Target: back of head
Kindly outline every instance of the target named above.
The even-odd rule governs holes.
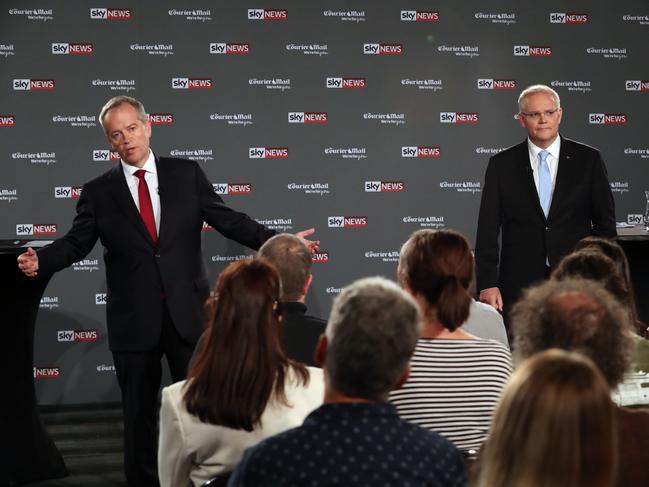
[[[189,375],[184,397],[187,410],[205,422],[251,431],[258,423],[267,403],[273,394],[280,400],[285,400],[284,383],[288,367],[293,366],[305,381],[308,375],[304,366],[290,362],[283,352],[280,323],[279,301],[280,285],[279,276],[272,266],[262,260],[253,259],[234,262],[227,267],[218,278],[213,295],[207,302],[208,328],[205,342]]]
[[[311,254],[308,248],[297,236],[289,234],[279,234],[266,241],[258,251],[258,256],[266,259],[276,268],[279,273],[282,286],[281,301],[298,301],[303,298],[305,289],[310,273],[312,262]]]
[[[415,232],[403,246],[401,252],[398,271],[399,279],[403,286],[413,293],[422,296],[430,308],[435,310],[438,321],[448,330],[453,331],[467,320],[471,303],[471,297],[467,290],[473,277],[473,256],[466,240],[460,233],[450,230],[420,230]]]
[[[617,455],[617,439],[614,408],[606,382],[593,363],[581,354],[552,349],[540,353],[525,361],[512,376],[502,396],[493,420],[490,436],[481,453],[478,487],[505,486],[548,487],[562,485],[578,487],[611,486],[614,479]]]
[[[395,284],[385,279],[376,277],[358,280],[344,289],[334,302],[326,330],[328,345],[324,366],[327,372],[330,387],[349,397],[377,401],[385,400],[405,370],[413,353],[420,331],[420,315],[415,301]]]
[[[630,283],[630,273],[628,261],[625,252],[619,244],[613,240],[594,236],[588,236],[578,241],[575,247],[575,252],[585,249],[598,250],[612,260],[615,264],[622,277]]]
[[[583,353],[596,364],[611,388],[615,388],[623,379],[631,364],[633,352],[632,330],[629,315],[616,299],[597,282],[585,279],[567,278],[560,281],[554,279],[526,290],[523,296],[512,308],[511,321],[515,338],[514,355],[517,360],[522,360],[544,350],[555,348]]]

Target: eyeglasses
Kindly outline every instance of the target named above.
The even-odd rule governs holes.
[[[560,109],[561,108],[557,108],[557,109],[540,112],[530,112],[532,113],[521,112],[521,115],[527,118],[537,121],[543,116],[547,118],[549,118],[555,115]]]

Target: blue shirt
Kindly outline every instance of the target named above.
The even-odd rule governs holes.
[[[247,450],[242,460],[230,479],[229,487],[286,486],[391,486],[398,487],[441,486],[466,486],[466,475],[462,455],[450,442],[439,435],[401,419],[393,406],[387,403],[337,403],[323,405],[307,416],[303,425],[270,438]]]

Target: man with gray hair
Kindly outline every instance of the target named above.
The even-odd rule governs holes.
[[[486,171],[479,214],[475,251],[476,261],[477,286],[481,300],[500,310],[507,310],[518,298],[521,290],[534,282],[548,277],[550,271],[562,257],[572,251],[577,241],[589,235],[612,238],[616,236],[614,203],[603,159],[597,149],[563,137],[558,132],[563,113],[559,97],[555,90],[545,85],[534,85],[523,90],[518,99],[518,119],[527,132],[526,140],[495,155],[490,160]]]
[[[344,290],[334,302],[327,328],[317,347],[316,358],[324,368],[325,380],[324,404],[308,416],[302,426],[268,439],[248,450],[228,484],[236,487],[264,485],[279,487],[293,485],[379,485],[442,486],[466,486],[466,476],[461,454],[450,442],[437,434],[400,419],[394,407],[386,402],[389,392],[407,381],[410,369],[409,362],[419,337],[421,317],[416,302],[395,284],[383,278],[367,278],[355,282]]]

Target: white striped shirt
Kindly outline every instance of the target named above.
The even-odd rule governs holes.
[[[389,401],[396,406],[401,417],[444,436],[462,450],[479,449],[487,435],[493,414],[503,389],[512,371],[512,361],[509,349],[495,340],[477,339],[432,339],[420,338],[411,361],[412,370],[409,380],[400,388],[391,392]]]

